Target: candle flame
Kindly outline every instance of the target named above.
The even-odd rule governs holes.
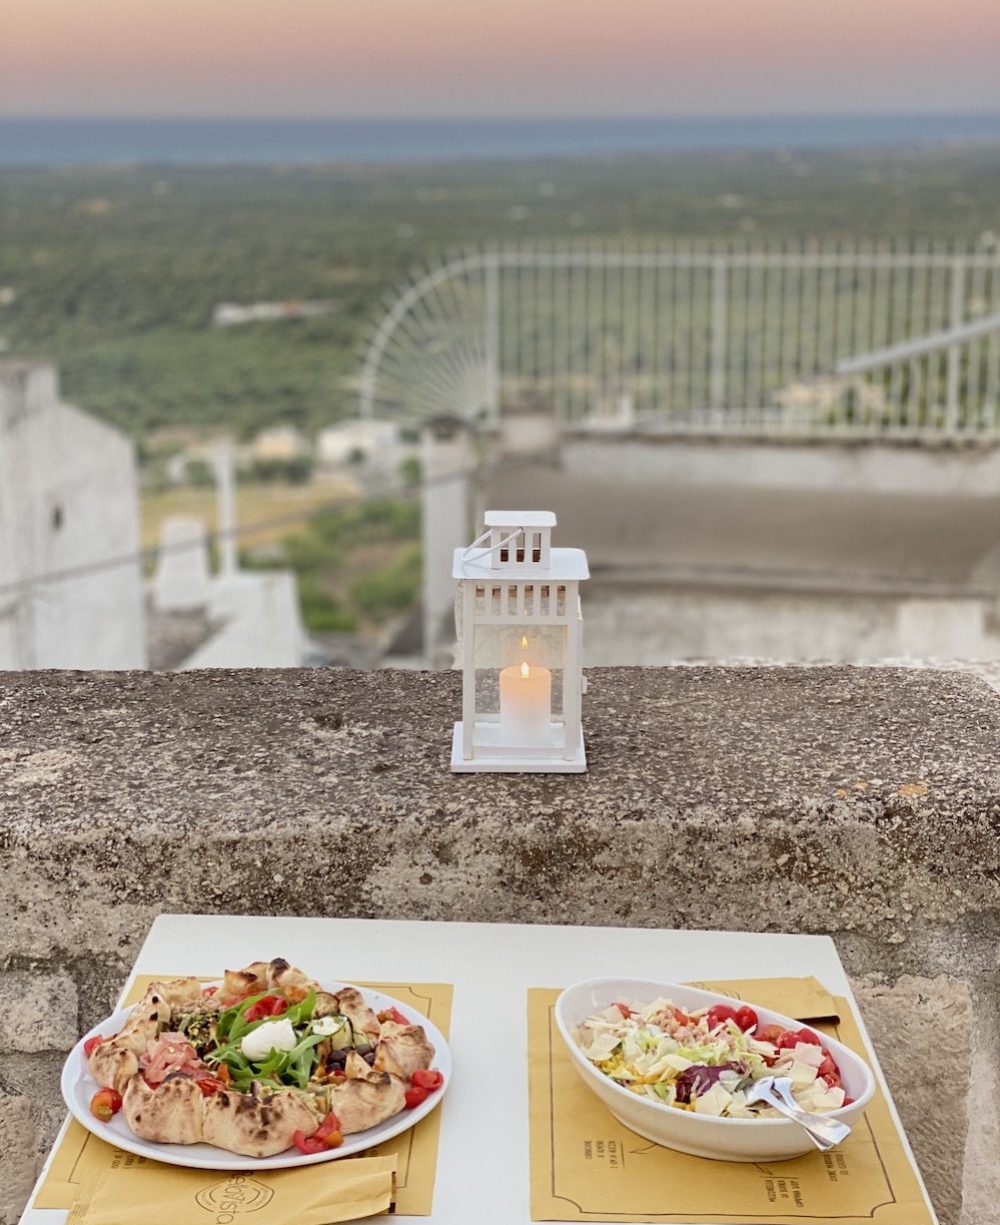
[[[520,671],[522,679],[528,679],[530,676],[530,669],[528,664],[525,660],[524,662],[522,662]]]
[[[523,635],[520,644],[522,648],[528,648],[528,641],[526,635]]]

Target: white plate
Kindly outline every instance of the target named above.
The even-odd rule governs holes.
[[[131,1007],[119,1010],[95,1027],[77,1043],[68,1056],[61,1077],[62,1094],[72,1115],[93,1134],[120,1149],[164,1163],[210,1170],[266,1170],[308,1165],[358,1154],[411,1128],[438,1105],[451,1081],[452,1063],[446,1038],[434,1024],[410,1005],[374,989],[358,988],[376,1013],[395,1007],[415,1023],[422,1026],[435,1049],[433,1066],[444,1075],[444,1087],[429,1094],[425,1102],[412,1109],[406,1109],[375,1127],[347,1136],[342,1146],[319,1154],[302,1154],[293,1148],[271,1157],[257,1158],[242,1156],[207,1144],[179,1145],[156,1143],[141,1139],[130,1128],[120,1111],[107,1123],[103,1123],[90,1112],[90,1102],[99,1087],[89,1073],[83,1050],[85,1041],[92,1036],[112,1037],[119,1032],[132,1011]],[[324,980],[320,985],[326,990],[334,993],[352,984]]]
[[[674,983],[629,978],[603,978],[584,981],[564,990],[555,1004],[556,1023],[577,1073],[625,1127],[657,1144],[693,1155],[718,1160],[753,1162],[787,1160],[814,1150],[806,1132],[796,1123],[784,1118],[742,1119],[724,1118],[681,1110],[624,1089],[593,1065],[579,1048],[572,1031],[588,1017],[620,1001],[647,1004],[662,996],[691,1011],[721,1003],[736,1005],[746,1002],[757,1012],[761,1025],[775,1023],[792,1030],[811,1027],[749,1001],[737,1001],[724,995]],[[855,1102],[825,1115],[850,1125],[856,1124],[875,1091],[874,1078],[863,1060],[837,1039],[823,1035],[823,1042],[839,1066],[845,1091]]]

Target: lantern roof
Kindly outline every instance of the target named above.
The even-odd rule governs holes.
[[[589,578],[589,569],[585,552],[579,549],[550,547],[550,537],[557,518],[551,511],[518,511],[493,510],[485,512],[484,521],[486,529],[469,547],[456,549],[454,554],[453,577],[459,580],[467,579],[494,583],[507,581],[524,582],[536,581],[561,582],[575,582]]]
[[[555,513],[548,511],[517,511],[491,510],[484,513],[484,522],[487,528],[497,527],[514,528],[551,528],[555,526],[557,521]]]
[[[455,549],[452,576],[456,580],[473,579],[489,583],[501,583],[507,581],[524,581],[567,582],[587,580],[590,576],[585,550],[572,548],[554,548],[550,550],[548,566],[537,563],[516,563],[497,568],[491,567],[489,556],[483,556],[484,551],[478,548],[473,551],[461,548]]]

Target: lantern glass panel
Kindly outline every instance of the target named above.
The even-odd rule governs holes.
[[[563,680],[567,630],[565,625],[536,625],[525,622],[508,621],[501,623],[474,624],[474,652],[476,707],[477,714],[488,719],[499,718],[499,674],[502,669],[527,664],[529,668],[545,668],[551,672],[551,712],[554,719],[560,717],[563,709]]]

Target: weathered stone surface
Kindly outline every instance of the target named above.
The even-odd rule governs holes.
[[[21,972],[0,973],[0,1050],[29,1053],[50,1050],[65,1050],[77,1040],[79,1023],[76,984],[67,974],[56,975]]]
[[[24,954],[44,957],[73,946],[73,932],[85,927],[90,947],[113,956],[161,910],[231,909],[703,926],[743,926],[763,886],[773,899],[751,911],[762,926],[811,930],[864,930],[901,943],[916,918],[949,924],[961,915],[996,915],[1000,850],[1000,705],[988,687],[968,677],[896,669],[599,669],[592,673],[586,718],[591,768],[586,776],[452,776],[446,770],[450,722],[458,707],[458,677],[452,674],[307,672],[156,674],[21,674],[3,678],[0,712],[8,732],[0,758],[0,853],[12,887],[2,914],[4,935]],[[320,880],[300,870],[308,848],[336,856],[338,872]],[[700,890],[676,890],[676,874],[700,877]]]
[[[165,911],[298,914],[828,932],[835,936],[850,973],[873,976],[865,1002],[872,1018],[895,1015],[923,989],[966,1009],[970,991],[980,1016],[1000,1011],[995,956],[1000,930],[1000,704],[994,691],[970,676],[899,668],[693,668],[592,670],[585,714],[590,770],[585,776],[450,775],[450,728],[460,706],[457,674],[315,671],[160,674],[29,673],[0,675],[0,970],[71,975],[79,990],[81,1025],[104,1015],[154,915]],[[958,1051],[966,1083],[951,1087],[950,1147],[931,1150],[930,1078],[913,1083],[902,1067],[918,1061],[924,1033],[907,1027],[892,1080],[944,1221],[954,1225],[962,1186],[962,1116],[970,1054]],[[997,1204],[972,1131],[966,1144],[965,1205]],[[996,1050],[977,1047],[975,1057],[996,1074]],[[14,1202],[6,1169],[0,1164],[0,1201]],[[955,997],[943,995],[942,974],[956,979]],[[961,1225],[997,1225],[967,1214]]]
[[[854,988],[886,1079],[917,1160],[933,1198],[942,1225],[958,1225],[962,1205],[963,1167],[969,1123],[965,1109],[971,1074],[975,1013],[968,985],[942,976],[934,979],[904,975],[891,984],[869,980],[855,981]],[[946,1025],[947,1043],[942,1042],[942,1025]]]
[[[64,1054],[5,1056],[0,1060],[0,1225],[15,1225],[65,1114],[65,1109],[59,1090],[59,1076]]]

